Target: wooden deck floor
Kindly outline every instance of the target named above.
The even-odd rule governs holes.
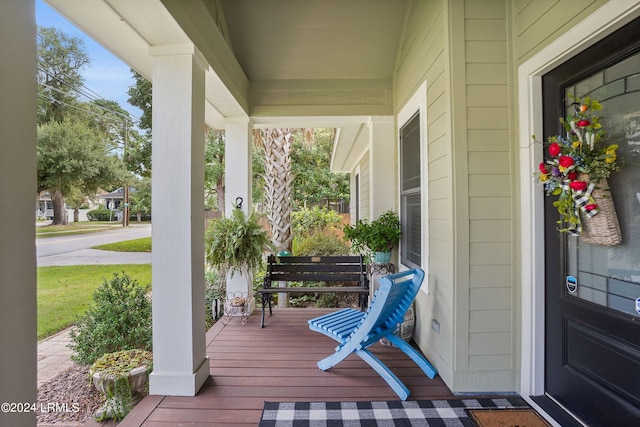
[[[375,371],[354,354],[337,366],[325,372],[318,369],[315,362],[334,352],[336,342],[323,335],[309,330],[306,320],[328,312],[320,309],[275,309],[273,317],[267,318],[265,329],[260,329],[259,309],[255,312],[244,327],[237,318],[224,327],[220,321],[207,334],[207,354],[210,358],[211,376],[195,397],[147,396],[119,426],[167,426],[187,425],[210,426],[214,425],[255,426],[259,422],[265,401],[355,401],[398,400],[397,396]],[[372,348],[375,354],[389,366],[411,391],[410,400],[449,398],[454,397],[439,376],[430,381],[415,364],[399,350],[375,344]]]

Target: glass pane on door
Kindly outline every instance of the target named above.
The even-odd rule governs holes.
[[[568,247],[567,276],[577,277],[577,287],[567,286],[565,291],[567,295],[609,308],[614,311],[639,317],[636,301],[640,296],[640,53],[564,89],[567,114],[575,107],[570,94],[581,98],[588,96],[601,102],[603,108],[599,114],[603,116],[602,125],[606,132],[606,141],[618,144],[618,156],[624,160],[622,170],[613,173],[609,180],[613,200],[622,232],[622,245],[609,247],[586,244],[581,239],[570,237]]]

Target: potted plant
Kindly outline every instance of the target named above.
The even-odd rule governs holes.
[[[391,256],[391,251],[399,242],[401,235],[400,221],[396,213],[390,210],[384,213],[375,220],[369,223],[365,220],[358,220],[355,225],[346,225],[344,228],[344,234],[345,238],[351,241],[354,250],[367,255],[367,257],[371,257],[373,252],[373,262],[378,263],[388,263]]]
[[[247,216],[241,209],[235,208],[230,217],[225,217],[214,220],[207,231],[206,238],[206,258],[209,265],[217,270],[221,276],[227,278],[227,299],[235,307],[249,302],[252,298],[252,277],[261,264],[265,250],[271,249],[272,245],[266,232],[260,224],[258,215],[254,213]]]
[[[133,407],[141,398],[138,390],[145,384],[152,369],[153,358],[150,351],[134,349],[120,351],[106,354],[96,360],[89,370],[94,386],[107,398],[105,402],[94,415],[99,422],[108,418],[113,418],[118,421],[124,418]]]

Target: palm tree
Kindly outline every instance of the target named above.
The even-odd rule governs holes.
[[[265,196],[267,215],[271,225],[272,239],[276,251],[289,250],[292,238],[291,229],[291,205],[293,176],[291,172],[291,146],[292,130],[288,128],[282,129],[264,129],[256,133],[257,141],[264,148],[265,168]]]

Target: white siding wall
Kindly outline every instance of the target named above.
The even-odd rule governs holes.
[[[413,1],[409,8],[405,33],[400,46],[394,84],[394,110],[397,114],[425,81],[427,89],[427,105],[426,122],[420,125],[426,127],[428,159],[427,172],[423,179],[423,187],[428,188],[429,202],[423,209],[428,209],[429,251],[430,255],[428,277],[429,295],[421,291],[416,301],[417,322],[414,339],[438,369],[441,376],[450,386],[453,381],[453,315],[454,311],[453,246],[453,230],[451,134],[449,103],[450,96],[444,35],[445,27],[444,10],[445,2],[441,0]],[[440,333],[435,333],[430,327],[432,318],[440,323]]]
[[[515,234],[515,156],[511,138],[513,131],[511,81],[510,2],[503,0],[435,0],[412,2],[396,71],[394,111],[399,111],[421,82],[427,82],[427,115],[428,169],[429,263],[429,294],[421,293],[417,301],[418,324],[413,338],[437,366],[442,377],[454,392],[515,391],[517,387],[518,330],[516,324],[518,310],[517,300]],[[431,329],[432,318],[441,324],[439,334]]]

